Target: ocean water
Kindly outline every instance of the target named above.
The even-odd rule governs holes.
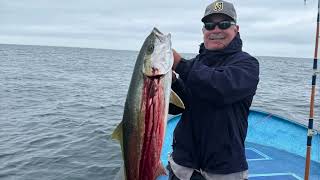
[[[11,45],[0,45],[0,180],[27,180],[84,179],[107,180],[112,179],[118,170],[121,162],[121,155],[119,145],[109,137],[122,118],[123,109],[126,95],[134,65],[138,52],[97,49]],[[311,85],[312,66],[313,60],[304,58],[266,57],[257,57],[260,63],[260,81],[252,108],[270,112],[307,125],[309,116],[309,108]],[[319,122],[320,112],[319,84],[316,91],[315,118],[316,122],[315,127],[320,128]],[[188,59],[194,55],[184,54]]]

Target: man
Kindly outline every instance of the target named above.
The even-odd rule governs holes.
[[[240,38],[239,27],[236,23],[237,17],[233,4],[222,0],[218,0],[209,5],[206,9],[202,22],[204,23],[203,32],[203,42],[200,46],[199,54],[194,58],[190,60],[185,60],[174,50],[174,54],[173,77],[173,82],[172,87],[184,101],[186,108],[183,112],[181,119],[174,132],[173,148],[173,152],[169,158],[169,175],[171,180],[182,179],[180,180],[195,179],[218,180],[239,180],[248,178],[248,166],[246,160],[244,143],[247,133],[249,109],[259,81],[259,66],[258,61],[247,53],[242,51],[242,41]],[[170,114],[176,114],[182,112],[182,110],[170,104]],[[176,73],[178,73],[180,77],[175,77]]]

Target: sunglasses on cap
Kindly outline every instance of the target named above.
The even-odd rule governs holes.
[[[217,25],[220,29],[224,30],[229,28],[230,27],[232,26],[230,25],[235,25],[236,23],[232,21],[222,21],[220,22],[215,23],[213,22],[208,22],[204,23],[204,28],[207,30],[214,30],[216,26]]]

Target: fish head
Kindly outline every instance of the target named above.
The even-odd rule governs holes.
[[[170,72],[173,65],[173,55],[171,45],[171,37],[170,33],[166,35],[162,33],[156,28],[154,28],[151,33],[147,38],[144,45],[144,53],[142,73],[146,76],[149,77],[160,77]]]

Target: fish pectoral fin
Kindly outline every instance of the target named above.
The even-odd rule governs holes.
[[[116,128],[113,132],[112,135],[112,139],[115,139],[119,141],[120,143],[122,140],[123,131],[123,127],[122,123],[123,125],[122,121]]]
[[[113,140],[114,139],[115,139],[119,141],[122,153],[122,157],[124,157],[124,153],[123,140],[123,123],[121,122],[116,128],[113,132],[111,136]]]
[[[159,163],[158,167],[156,171],[156,176],[154,177],[158,177],[162,175],[166,176],[167,174],[167,173],[160,160]]]
[[[171,103],[180,108],[185,109],[185,108],[184,104],[179,96],[172,90],[171,89],[170,102]]]

